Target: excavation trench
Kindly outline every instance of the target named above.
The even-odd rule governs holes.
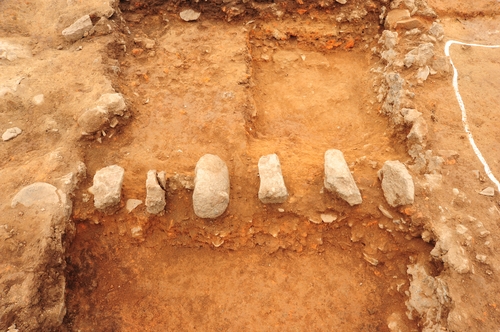
[[[67,314],[64,327],[70,331],[261,330],[333,330],[360,331],[386,331],[388,317],[416,330],[417,322],[406,317],[409,281],[407,266],[419,262],[430,275],[437,275],[441,268],[429,259],[432,246],[420,239],[420,228],[412,224],[406,209],[391,209],[384,199],[376,173],[386,160],[408,160],[405,148],[373,104],[371,68],[375,61],[369,54],[378,27],[376,15],[352,24],[332,22],[327,13],[288,21],[265,20],[259,17],[228,23],[214,17],[186,23],[164,6],[131,11],[129,3],[123,3],[123,39],[109,46],[110,75],[115,87],[129,102],[129,118],[87,145],[85,159],[89,174],[114,163],[125,169],[121,209],[111,216],[96,211],[85,190],[76,193],[73,217],[77,231],[67,256]],[[218,154],[227,164],[231,178],[231,200],[227,211],[214,221],[197,218],[193,212],[190,185],[197,160],[206,153]],[[323,190],[323,153],[330,148],[342,150],[365,201],[355,208]],[[285,204],[263,205],[257,198],[259,183],[257,163],[261,155],[278,154],[290,196]],[[169,180],[166,211],[160,215],[148,215],[143,204],[128,213],[124,203],[129,199],[145,199],[146,172],[151,169],[166,172]],[[389,220],[378,208],[381,204],[394,218]],[[334,222],[324,223],[321,216],[328,215]],[[81,188],[92,186],[91,176]]]

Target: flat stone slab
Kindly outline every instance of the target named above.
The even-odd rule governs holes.
[[[336,194],[347,202],[352,206],[357,205],[362,203],[362,197],[343,155],[341,151],[334,149],[332,149],[325,152],[325,162],[324,166],[325,170],[325,175],[324,184],[325,188],[331,192]]]
[[[87,190],[94,195],[94,206],[100,210],[104,210],[119,204],[121,199],[121,192],[124,175],[124,170],[122,167],[115,165],[111,165],[97,171],[93,180],[93,186]]]
[[[288,192],[283,179],[280,162],[278,157],[275,153],[270,155],[262,156],[259,160],[258,165],[260,180],[260,186],[258,196],[261,201],[266,204],[273,203],[282,203],[286,201],[288,197]]]
[[[187,9],[180,12],[180,15],[181,19],[187,22],[192,21],[197,21],[201,14],[200,12],[197,12],[191,9]]]
[[[147,194],[145,202],[147,212],[151,214],[157,214],[163,211],[166,205],[165,192],[159,183],[158,179],[157,170],[151,170],[147,172],[146,189]]]
[[[210,154],[205,154],[198,162],[195,169],[195,173],[193,199],[193,205],[195,214],[201,218],[207,218],[211,219],[216,218],[224,213],[229,203],[230,183],[228,169],[224,161],[217,156]]]
[[[102,106],[98,106],[87,110],[79,117],[77,121],[82,131],[82,134],[91,134],[96,132],[101,129],[108,121],[108,113],[106,109]]]
[[[85,15],[76,21],[70,26],[62,31],[62,34],[67,41],[72,42],[76,41],[84,37],[86,32],[87,34],[93,27],[91,19],[89,15]]]
[[[380,171],[379,169],[378,175],[381,182],[383,193],[389,205],[393,207],[397,207],[403,205],[413,204],[414,200],[414,183],[412,178],[404,164],[398,161],[386,161]]]
[[[13,208],[20,204],[24,205],[26,207],[31,207],[32,205],[36,205],[42,207],[46,207],[52,205],[59,205],[61,202],[61,198],[62,192],[58,192],[57,188],[50,184],[42,182],[37,182],[23,188],[16,194],[12,200],[11,205]]]
[[[2,140],[4,141],[8,141],[16,137],[22,133],[22,131],[21,129],[17,127],[13,127],[6,130],[2,135]]]

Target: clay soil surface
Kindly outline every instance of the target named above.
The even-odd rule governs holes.
[[[0,2],[0,40],[25,46],[14,63],[0,57],[0,130],[20,126],[24,132],[0,148],[0,183],[6,194],[0,202],[2,253],[0,277],[18,272],[1,286],[4,295],[34,272],[26,257],[36,257],[39,232],[33,232],[38,213],[11,208],[12,196],[24,186],[34,182],[61,183],[62,176],[75,169],[78,159],[86,165],[86,175],[70,195],[73,204],[61,252],[37,263],[57,271],[65,304],[59,331],[418,331],[431,324],[448,331],[497,331],[500,324],[499,278],[500,204],[497,187],[493,198],[477,194],[492,185],[467,139],[449,72],[432,75],[421,85],[415,79],[415,68],[399,68],[414,107],[428,123],[425,149],[443,152],[443,163],[434,174],[442,176],[436,185],[420,171],[411,171],[415,184],[415,204],[392,209],[385,200],[377,173],[386,160],[397,160],[413,166],[406,137],[410,128],[395,125],[381,112],[382,104],[377,95],[385,65],[373,48],[380,48],[380,3],[353,1],[344,9],[321,9],[324,3],[306,6],[301,1],[279,9],[287,15],[260,14],[263,4],[233,20],[231,7],[219,15],[208,9],[196,22],[183,22],[177,12],[190,6],[184,3],[123,1],[113,5],[117,12],[109,19],[112,34],[95,34],[73,43],[64,42],[59,32],[78,18],[63,2],[53,8],[41,2],[34,6],[7,0]],[[459,72],[459,85],[474,138],[495,176],[500,179],[500,117],[497,105],[500,94],[500,49],[451,46],[453,61]],[[461,1],[430,1],[445,29],[444,40],[435,42],[435,56],[442,56],[446,39],[500,45],[498,1],[478,1],[477,6]],[[212,221],[196,217],[192,207],[192,187],[195,164],[206,153],[219,155],[228,165],[231,184],[230,203],[225,213]],[[324,152],[329,149],[341,149],[363,197],[363,204],[353,207],[324,189]],[[128,110],[115,126],[83,138],[76,121],[83,109],[92,107],[101,94],[115,91],[124,95]],[[97,210],[88,191],[97,170],[115,164],[125,169],[121,203],[111,215]],[[447,282],[441,310],[410,315],[408,306],[412,280],[407,268],[418,264],[425,270],[428,284]],[[261,155],[278,154],[290,198],[283,204],[262,204],[258,198],[259,180],[257,164]],[[167,172],[167,208],[159,215],[148,214],[143,203],[130,212],[124,207],[128,199],[146,199],[145,176],[150,169]],[[430,254],[445,229],[470,268],[460,274],[448,260]],[[44,276],[31,303],[40,318],[48,306],[39,296],[54,280]],[[17,313],[2,316],[0,326],[36,326],[15,320]],[[407,40],[401,37],[400,52],[407,52],[420,43],[417,37]],[[83,13],[87,13],[87,4],[68,0]],[[33,96],[44,93],[45,101],[35,106]],[[54,25],[41,28],[49,12]],[[420,17],[426,29],[434,18]],[[348,16],[366,8],[363,18]],[[144,47],[144,39],[154,40],[154,47]]]

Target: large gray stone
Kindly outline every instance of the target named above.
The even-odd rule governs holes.
[[[147,195],[146,197],[145,204],[147,208],[147,212],[151,214],[157,214],[163,211],[166,205],[165,192],[159,184],[156,170],[150,170],[147,175],[146,186]]]
[[[62,31],[62,34],[67,41],[72,42],[76,41],[84,37],[86,32],[87,34],[93,27],[91,19],[89,15],[85,15],[76,21],[70,26]]]
[[[229,197],[230,187],[228,167],[217,155],[205,154],[198,162],[195,169],[195,173],[193,199],[193,205],[195,214],[201,218],[208,218],[213,219],[223,214],[229,203]]]
[[[269,154],[271,155],[262,156],[259,160],[258,165],[260,180],[260,186],[258,196],[261,201],[266,204],[271,203],[281,203],[285,202],[288,196],[287,188],[286,188],[282,174],[279,158],[276,154]]]
[[[324,185],[326,189],[336,194],[341,198],[348,202],[351,206],[361,204],[362,202],[362,198],[359,190],[353,178],[342,152],[338,150],[332,149],[325,152],[325,162],[324,166],[325,170],[325,174]]]
[[[86,110],[78,119],[78,124],[82,130],[82,134],[90,134],[94,133],[103,128],[104,124],[106,124],[109,120],[107,111],[103,106],[98,106],[91,109]]]
[[[381,182],[384,195],[388,203],[393,207],[404,205],[413,204],[414,200],[414,184],[411,176],[405,166],[405,165],[398,161],[386,161],[380,171],[379,169],[378,175]]]
[[[100,107],[101,106],[107,110],[109,114],[120,115],[121,117],[126,109],[126,105],[125,100],[122,94],[118,93],[109,93],[101,95],[97,103]]]
[[[56,187],[50,184],[42,182],[36,182],[21,189],[14,197],[11,204],[13,208],[17,206],[17,204],[21,204],[27,207],[31,207],[33,204],[39,207],[46,208],[49,206],[58,206],[62,203],[61,199],[62,197],[65,203],[65,194],[60,191],[58,191]]]
[[[97,171],[93,180],[93,186],[89,188],[89,192],[94,195],[94,206],[98,209],[105,210],[118,204],[121,199],[121,192],[124,175],[124,170],[122,167],[115,165],[111,165]]]

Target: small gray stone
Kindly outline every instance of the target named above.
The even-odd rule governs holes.
[[[64,36],[67,41],[72,42],[76,41],[84,37],[85,33],[88,33],[93,27],[91,19],[89,15],[85,15],[76,21],[70,26],[62,31],[62,35]]]
[[[416,109],[403,108],[402,110],[401,108],[401,114],[403,115],[405,124],[408,125],[412,125],[415,121],[417,119],[422,116],[422,113],[417,111]]]
[[[382,189],[385,197],[390,206],[395,207],[402,205],[413,204],[414,200],[414,184],[411,176],[405,166],[405,165],[398,161],[386,161],[382,169],[377,172],[382,183]]]
[[[362,202],[362,198],[359,190],[354,180],[347,164],[341,151],[332,149],[325,152],[325,162],[324,166],[325,170],[325,174],[324,185],[326,189],[334,193],[338,194],[338,196],[348,202],[351,206],[361,204]]]
[[[492,187],[486,187],[488,188],[483,189],[479,194],[486,196],[488,196],[493,197],[495,194],[494,188]]]
[[[126,109],[126,105],[125,100],[122,94],[118,93],[108,93],[102,95],[99,99],[97,103],[100,106],[104,108],[111,114],[122,116]]]
[[[187,22],[191,21],[195,21],[200,17],[201,13],[199,12],[197,12],[191,9],[190,9],[180,12],[180,18]]]
[[[165,192],[159,184],[158,181],[157,174],[156,170],[150,170],[147,175],[146,186],[147,195],[146,197],[145,204],[147,208],[147,212],[151,214],[157,214],[163,211],[165,207],[166,203],[165,196]]]
[[[388,210],[387,210],[381,205],[379,205],[378,208],[382,213],[384,216],[390,219],[394,219],[393,217]]]
[[[82,134],[91,134],[101,130],[104,125],[108,120],[108,113],[106,109],[102,106],[98,106],[91,109],[86,110],[78,119],[77,121],[82,130]]]
[[[195,169],[195,173],[193,199],[193,205],[195,214],[201,218],[216,218],[224,213],[229,203],[230,184],[228,168],[224,162],[218,156],[210,154],[205,154],[198,162]]]
[[[94,196],[94,205],[97,209],[104,210],[117,205],[121,199],[121,192],[124,175],[124,170],[122,167],[115,165],[111,165],[97,171],[93,179],[93,186],[88,189]]]
[[[22,133],[22,131],[21,129],[17,127],[12,127],[14,128],[10,128],[5,131],[2,136],[3,141],[8,141],[18,136]]]
[[[418,117],[413,124],[412,128],[407,136],[408,141],[411,143],[423,144],[427,135],[428,131],[427,123],[423,117]]]
[[[282,203],[286,201],[288,194],[284,181],[281,170],[280,162],[278,157],[275,153],[270,155],[262,156],[259,160],[258,165],[260,180],[260,186],[258,196],[261,201],[266,204],[273,203]]]
[[[431,24],[431,27],[428,32],[429,34],[434,36],[439,41],[441,41],[444,37],[444,29],[442,25],[436,22],[433,22],[432,26]]]
[[[415,48],[406,54],[404,61],[405,66],[409,68],[414,64],[420,67],[427,65],[434,55],[434,45],[431,43],[424,43]]]
[[[337,215],[327,214],[321,214],[320,216],[322,221],[325,223],[333,223],[336,219],[337,221]]]

